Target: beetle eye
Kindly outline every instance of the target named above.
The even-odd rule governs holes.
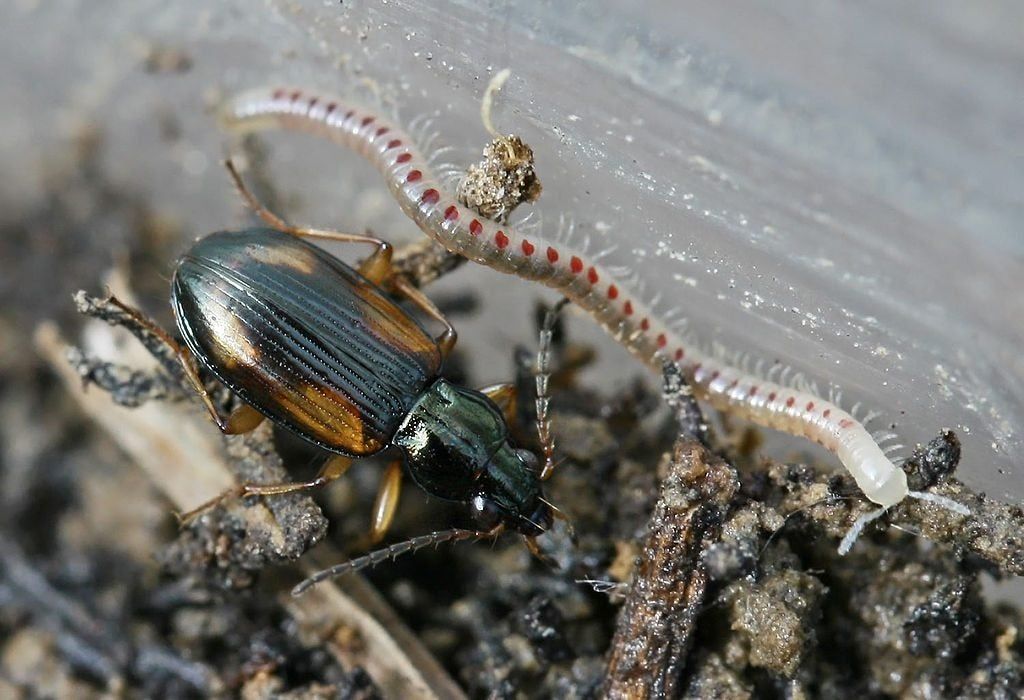
[[[490,530],[505,520],[503,512],[494,502],[481,495],[476,495],[471,502],[474,518],[478,526],[482,530]]]
[[[528,469],[532,471],[537,471],[539,466],[538,458],[531,451],[524,449],[516,449],[516,454]]]

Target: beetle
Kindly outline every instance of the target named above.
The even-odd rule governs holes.
[[[506,529],[521,533],[532,553],[539,554],[535,540],[562,514],[543,497],[542,481],[551,474],[553,445],[545,425],[540,431],[544,461],[513,444],[501,403],[509,408],[515,396],[511,385],[503,384],[478,391],[458,386],[441,376],[442,364],[456,342],[456,331],[431,301],[391,268],[392,246],[375,237],[291,226],[257,202],[229,161],[226,165],[241,195],[268,227],[216,232],[198,240],[177,262],[171,282],[171,303],[183,345],[175,344],[182,367],[220,429],[229,435],[249,431],[267,419],[333,454],[312,481],[274,484],[241,484],[182,516],[187,520],[230,497],[283,494],[315,488],[342,476],[354,460],[394,448],[403,456],[387,467],[374,508],[370,537],[375,543],[384,536],[393,518],[399,496],[403,461],[412,479],[430,495],[468,505],[479,536],[494,535]],[[355,269],[307,239],[373,244],[376,250]],[[228,416],[221,416],[198,373],[202,366],[242,401]],[[436,339],[386,292],[403,297],[446,327]],[[538,376],[538,387],[546,387],[546,377]]]

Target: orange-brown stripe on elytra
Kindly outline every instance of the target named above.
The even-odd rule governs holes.
[[[354,286],[354,293],[374,311],[365,315],[364,319],[371,331],[381,337],[388,338],[395,349],[414,357],[425,367],[428,374],[436,373],[440,369],[441,361],[440,352],[436,343],[408,314],[368,282],[363,281]]]
[[[358,411],[350,399],[342,394],[306,383],[297,388],[277,381],[277,376],[267,370],[271,365],[260,363],[232,373],[231,380],[252,397],[260,397],[265,400],[253,404],[255,408],[260,403],[286,426],[322,444],[354,454],[371,454],[380,450],[382,446],[378,440],[365,434],[365,425]]]
[[[310,384],[301,386],[302,401],[298,407],[306,411],[295,411],[294,420],[301,425],[303,431],[325,444],[343,449],[354,454],[369,454],[380,450],[383,446],[378,439],[366,433],[366,425],[361,414],[348,396],[336,391],[328,391]]]
[[[222,366],[233,371],[243,367],[250,371],[260,366],[263,361],[263,352],[260,346],[255,343],[253,335],[249,327],[243,323],[237,314],[233,313],[225,306],[210,304],[206,308],[210,324],[222,328],[222,332],[211,337],[211,355]]]
[[[315,271],[320,263],[315,254],[311,251],[294,245],[286,246],[269,246],[251,245],[246,247],[246,253],[250,261],[260,262],[275,267],[287,268],[306,275],[311,274]]]

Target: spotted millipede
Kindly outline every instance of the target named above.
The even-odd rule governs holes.
[[[718,409],[746,418],[756,424],[815,441],[837,455],[866,497],[883,508],[862,519],[850,534],[854,536],[869,521],[906,497],[917,497],[968,515],[964,506],[934,494],[909,491],[905,472],[894,464],[868,431],[852,414],[808,391],[799,390],[746,373],[692,347],[657,318],[612,275],[579,252],[482,217],[457,202],[432,173],[428,163],[402,129],[378,115],[329,96],[292,88],[260,89],[242,94],[227,102],[221,117],[228,128],[239,131],[256,131],[274,128],[299,130],[324,136],[363,155],[381,172],[402,210],[429,236],[450,251],[497,270],[554,287],[592,315],[617,341],[658,371],[666,358],[677,362],[698,396]]]

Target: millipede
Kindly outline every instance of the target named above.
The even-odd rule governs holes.
[[[336,97],[296,88],[265,88],[243,93],[227,102],[221,116],[227,128],[242,132],[276,129],[298,130],[323,136],[362,155],[380,171],[397,203],[425,234],[452,252],[499,271],[553,287],[587,312],[618,341],[657,372],[665,359],[676,362],[697,395],[719,410],[748,419],[755,424],[814,441],[836,455],[866,497],[881,508],[860,518],[840,547],[847,551],[863,526],[908,496],[928,501],[966,516],[970,512],[962,505],[938,495],[910,490],[904,471],[889,458],[896,445],[884,449],[855,414],[817,395],[809,385],[791,386],[731,365],[715,354],[701,351],[657,316],[605,267],[583,252],[508,224],[487,219],[459,203],[432,171],[429,163],[407,134],[389,119]]]

